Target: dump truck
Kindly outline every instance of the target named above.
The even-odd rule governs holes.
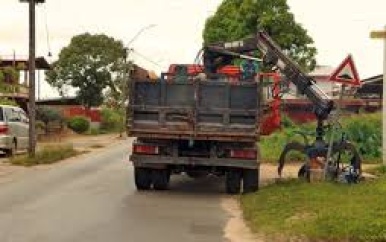
[[[132,78],[129,89],[129,101],[127,113],[127,131],[130,136],[136,138],[132,145],[132,152],[130,159],[134,166],[135,183],[138,190],[167,190],[171,175],[184,174],[194,178],[198,178],[210,175],[225,176],[225,191],[230,194],[254,192],[259,189],[260,159],[259,140],[264,130],[263,127],[273,123],[280,124],[277,115],[272,116],[272,105],[278,97],[279,85],[271,84],[268,88],[264,81],[264,74],[246,75],[232,65],[235,58],[250,61],[260,61],[249,53],[258,49],[262,55],[263,64],[277,69],[271,76],[283,76],[288,82],[292,82],[302,94],[309,98],[314,105],[315,114],[321,120],[326,119],[333,108],[333,102],[316,85],[314,80],[306,75],[295,62],[285,55],[267,33],[261,31],[253,37],[233,42],[227,42],[203,46],[203,65],[174,65],[157,80],[146,78]]]

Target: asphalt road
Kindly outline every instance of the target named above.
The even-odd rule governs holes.
[[[133,169],[127,160],[128,154],[129,141],[125,141],[96,152],[78,157],[55,165],[37,169],[30,169],[17,175],[12,179],[0,180],[0,242],[49,242],[53,241],[80,242],[102,242],[113,241],[138,242],[158,241],[173,242],[206,241],[210,242],[227,241],[224,237],[224,228],[229,218],[229,214],[221,208],[221,201],[225,195],[223,193],[222,180],[211,178],[201,181],[195,181],[188,178],[172,177],[171,190],[164,192],[137,192],[134,187],[133,176]]]

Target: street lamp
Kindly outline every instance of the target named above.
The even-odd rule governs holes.
[[[45,0],[19,0],[20,2],[25,3],[29,3],[29,66],[29,106],[28,110],[29,116],[29,145],[28,152],[30,157],[35,157],[36,142],[35,121],[36,117],[35,102],[35,76],[36,64],[35,60],[36,48],[36,33],[35,24],[36,26],[35,19],[35,5],[41,3],[45,3]]]
[[[152,24],[145,26],[140,29],[128,43],[127,45],[130,46],[143,32],[147,30],[156,26],[156,24]]]

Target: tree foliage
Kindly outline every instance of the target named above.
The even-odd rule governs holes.
[[[84,106],[88,108],[102,104],[103,100],[103,90],[108,87],[114,88],[113,81],[120,69],[119,67],[124,57],[124,48],[122,42],[102,34],[96,35],[86,33],[73,37],[69,45],[61,50],[58,61],[53,64],[53,70],[47,73],[47,80],[51,85],[55,87],[63,94],[63,90],[69,86],[77,88],[77,96],[79,100]]]
[[[257,30],[264,30],[294,59],[306,70],[313,70],[316,64],[315,57],[317,51],[313,44],[313,39],[308,35],[306,30],[300,24],[296,22],[294,16],[290,11],[289,7],[286,0],[224,0],[217,10],[215,14],[207,19],[203,35],[205,43],[212,43],[222,41],[229,41],[238,40],[246,37],[255,34]]]
[[[47,125],[51,122],[59,121],[60,122],[64,120],[64,119],[61,113],[56,109],[48,107],[41,106],[36,109],[36,119],[41,121],[46,125]]]

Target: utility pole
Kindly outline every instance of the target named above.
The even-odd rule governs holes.
[[[36,37],[35,8],[36,3],[44,3],[46,0],[20,0],[20,2],[29,2],[29,103],[28,107],[29,119],[29,146],[28,151],[30,157],[34,157],[36,148],[36,132],[35,128],[36,118],[35,95],[35,74],[36,66],[35,55],[36,49]]]
[[[120,133],[120,137],[124,137],[123,133],[126,131],[127,117],[126,102],[128,98],[128,87],[131,77],[131,72],[133,65],[133,64],[129,57],[133,49],[131,48],[130,47],[133,42],[145,31],[156,26],[155,24],[151,24],[141,28],[127,44],[128,48],[124,48],[124,64],[122,80],[121,87],[121,98],[122,100],[121,107],[123,114],[122,126],[123,126]]]
[[[384,46],[383,75],[383,81],[382,86],[383,84],[382,103],[382,117],[383,123],[382,121],[383,126],[382,131],[382,137],[383,143],[382,147],[383,161],[383,165],[386,166],[386,117],[385,119],[386,111],[386,27],[385,25],[384,30],[378,31],[372,31],[370,35],[371,39],[383,39],[384,41]]]

